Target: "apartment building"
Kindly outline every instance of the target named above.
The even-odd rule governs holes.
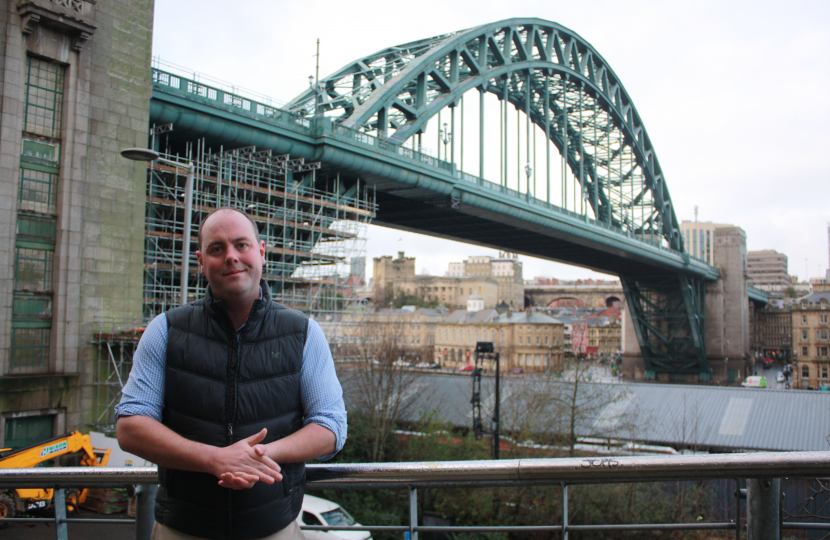
[[[794,377],[795,388],[812,389],[830,386],[830,321],[830,291],[820,291],[801,299],[792,305],[792,333]]]

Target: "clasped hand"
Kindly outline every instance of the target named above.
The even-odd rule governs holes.
[[[219,449],[216,454],[214,473],[219,479],[219,485],[231,489],[247,489],[253,487],[256,482],[260,481],[271,484],[282,480],[281,470],[279,465],[268,456],[264,445],[258,444],[266,437],[267,429],[264,428],[259,432],[230,446]]]

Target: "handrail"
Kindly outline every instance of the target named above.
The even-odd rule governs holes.
[[[320,489],[408,489],[410,502],[410,521],[409,525],[341,526],[302,526],[306,530],[381,531],[409,532],[412,539],[417,540],[419,532],[501,532],[636,531],[737,530],[740,526],[740,498],[736,507],[735,518],[726,521],[691,523],[611,524],[572,524],[567,521],[568,486],[577,484],[628,483],[708,479],[747,479],[747,489],[738,491],[748,494],[747,525],[755,536],[777,525],[784,529],[813,530],[830,530],[829,523],[780,521],[780,477],[830,477],[830,452],[757,453],[709,455],[563,458],[477,461],[311,465],[307,466],[309,487]],[[445,488],[561,484],[563,496],[563,523],[559,525],[485,526],[426,526],[417,524],[418,488],[440,487]],[[136,524],[136,537],[141,540],[149,539],[152,531],[154,487],[158,482],[157,467],[105,467],[101,468],[56,467],[50,468],[0,469],[0,488],[43,487],[105,487],[131,484],[140,485],[136,519],[97,520],[66,518],[63,489],[55,490],[55,518],[4,518],[1,522],[55,521],[58,540],[68,540],[67,524],[86,522]]]
[[[630,483],[675,480],[802,477],[830,477],[830,452],[774,452],[702,455],[594,457],[475,461],[307,465],[307,473],[310,487],[321,489],[359,489],[429,487],[475,487],[558,484],[590,484],[624,482]],[[30,468],[0,469],[0,488],[25,487],[46,487],[58,484],[82,487],[93,487],[158,483],[157,467],[105,467],[99,468],[53,467],[49,468]]]

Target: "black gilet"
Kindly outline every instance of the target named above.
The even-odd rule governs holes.
[[[222,302],[213,298],[209,286],[204,298],[167,312],[168,337],[166,359],[163,423],[185,438],[220,447],[227,446],[267,428],[265,444],[293,433],[302,427],[303,415],[300,391],[300,376],[308,325],[307,316],[271,301],[269,286],[262,281],[262,298],[256,301],[246,324],[237,335]],[[280,464],[284,481],[269,485],[258,481],[252,489],[234,490],[221,487],[214,475],[159,467],[160,487],[156,498],[155,517],[158,522],[190,535],[218,540],[262,538],[281,530],[297,517],[301,508],[305,485],[305,463]]]

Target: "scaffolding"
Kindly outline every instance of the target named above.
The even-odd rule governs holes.
[[[188,282],[188,302],[201,297],[207,284],[196,260],[198,224],[217,207],[228,206],[243,210],[253,218],[265,243],[263,278],[269,285],[274,301],[317,318],[334,319],[360,302],[356,289],[364,285],[366,230],[376,212],[373,191],[358,179],[342,180],[340,173],[322,173],[319,163],[307,163],[301,158],[293,159],[288,155],[277,155],[251,147],[213,152],[201,140],[188,146],[188,157],[164,156],[166,160],[183,163],[181,168],[153,162],[148,167],[145,232],[143,319],[128,327],[104,325],[93,341],[98,350],[95,419],[92,426],[108,434],[114,430],[114,408],[132,363],[132,355],[144,326],[157,315],[179,305],[185,216],[186,163],[193,163],[194,177]]]
[[[144,330],[141,320],[125,320],[110,319],[100,321],[99,330],[94,334],[93,345],[97,348],[98,354],[93,391],[93,419],[88,425],[94,430],[114,437],[115,427],[114,408],[121,398],[121,391],[125,385],[132,366],[133,358],[138,342]]]

